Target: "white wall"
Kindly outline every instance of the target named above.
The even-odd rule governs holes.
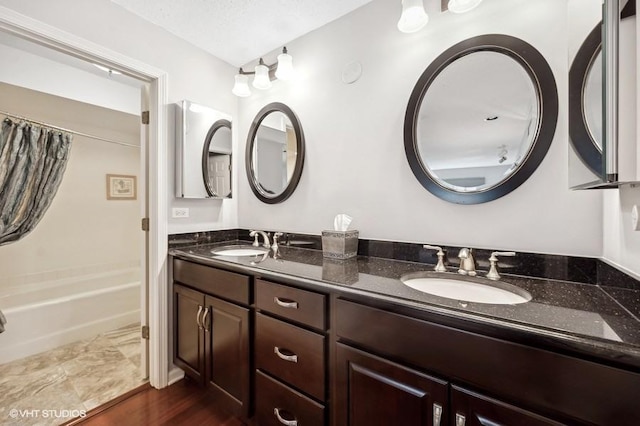
[[[138,60],[168,72],[169,85],[169,104],[185,99],[226,112],[232,115],[236,113],[237,101],[231,90],[235,68],[129,12],[108,0],[58,0],[54,2],[42,1],[0,0],[1,5]],[[189,207],[191,216],[186,219],[169,219],[169,233],[225,228],[237,226],[237,197],[227,200],[191,200],[175,199],[173,178],[174,160],[174,127],[172,121],[168,127],[169,143],[169,163],[170,177],[167,187],[169,198],[169,213],[172,207]],[[174,111],[173,105],[168,105],[171,119]],[[238,134],[234,128],[234,138]]]
[[[640,34],[637,30],[637,18],[624,20],[621,26],[621,56],[620,68],[621,72],[620,85],[620,143],[625,144],[625,148],[621,150],[621,168],[627,167],[625,177],[629,177],[629,169],[634,168],[636,174],[635,179],[640,181],[640,141],[637,136],[640,132],[640,96],[638,96],[637,71],[640,67],[638,63],[640,56],[637,52],[640,47]],[[603,205],[604,213],[603,227],[604,231],[603,254],[604,258],[616,265],[640,277],[640,231],[632,230],[631,211],[633,205],[640,205],[640,185],[635,187],[625,186],[619,189],[607,190],[604,195]]]
[[[61,278],[60,274],[83,273],[78,269],[85,268],[85,274],[108,265],[140,265],[140,252],[142,233],[139,228],[140,212],[140,200],[128,200],[108,201],[106,197],[106,174],[140,175],[140,149],[106,143],[80,136],[74,136],[70,157],[63,179],[53,202],[36,228],[21,240],[0,247],[0,294],[11,287],[30,280],[34,275],[52,279]],[[0,109],[10,108],[18,114],[31,116],[35,115],[52,124],[107,138],[134,144],[139,141],[139,117],[5,84],[0,82]]]
[[[3,59],[3,65],[0,69],[0,81],[14,85],[66,98],[136,115],[140,115],[141,107],[141,89],[92,74],[77,68],[10,46],[0,44],[0,55]]]
[[[266,205],[253,196],[245,179],[239,179],[239,226],[316,233],[330,227],[335,214],[344,212],[354,216],[353,226],[360,230],[360,237],[575,255],[600,256],[602,249],[602,194],[597,191],[569,191],[568,186],[568,162],[567,83],[568,77],[567,26],[567,2],[555,0],[486,0],[475,12],[463,15],[441,14],[435,9],[438,2],[428,2],[431,20],[425,29],[415,34],[401,34],[395,26],[401,9],[399,1],[375,0],[368,5],[287,45],[299,74],[295,82],[276,82],[270,92],[258,93],[240,101],[238,134],[246,135],[254,115],[267,103],[277,101],[287,103],[299,117],[305,134],[307,153],[301,181],[291,198],[281,204]],[[548,154],[533,176],[515,191],[497,200],[480,205],[462,206],[445,202],[427,192],[418,182],[409,168],[403,146],[403,122],[409,96],[418,78],[427,66],[448,47],[467,38],[486,33],[502,33],[518,37],[530,43],[546,57],[557,80],[560,111],[555,137]],[[341,83],[341,70],[351,60],[359,60],[363,66],[362,78],[351,86]],[[264,58],[269,62],[276,57],[274,52]]]

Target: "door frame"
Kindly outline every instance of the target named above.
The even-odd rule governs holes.
[[[168,76],[165,71],[122,54],[0,5],[0,31],[4,31],[75,57],[115,69],[149,84],[149,102],[150,122],[148,126],[148,136],[149,146],[141,146],[141,157],[146,157],[142,171],[147,188],[148,213],[149,223],[147,261],[141,261],[148,268],[142,275],[147,277],[149,320],[149,381],[152,386],[159,389],[167,386],[170,366],[168,336],[168,316],[169,296],[167,272],[168,237],[167,196],[167,137]]]

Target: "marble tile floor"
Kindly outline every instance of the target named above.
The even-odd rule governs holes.
[[[86,412],[135,388],[144,383],[140,369],[140,324],[132,324],[125,327],[101,334],[93,338],[76,342],[42,353],[8,363],[0,365],[0,425],[12,426],[16,425],[43,426],[59,425],[79,415],[82,411]]]

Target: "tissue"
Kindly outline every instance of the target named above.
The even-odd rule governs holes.
[[[352,220],[351,216],[344,214],[337,214],[334,219],[334,229],[322,231],[322,239],[323,257],[341,260],[353,258],[357,256],[358,240],[359,232],[356,230],[347,230]]]
[[[353,218],[346,214],[339,214],[335,216],[334,221],[334,230],[337,231],[347,231],[348,228]]]

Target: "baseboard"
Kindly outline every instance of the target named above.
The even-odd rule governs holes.
[[[168,384],[169,386],[175,383],[184,378],[184,371],[178,367],[174,366],[173,367],[169,372],[168,377]]]

